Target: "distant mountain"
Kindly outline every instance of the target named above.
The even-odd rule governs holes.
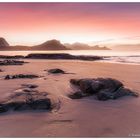
[[[53,39],[55,40],[50,40],[43,43],[39,45],[33,46],[32,49],[35,50],[68,50],[68,48],[67,48],[58,40],[57,40]]]
[[[65,43],[67,44],[62,44],[59,40],[53,39],[54,40],[49,40],[39,45],[31,46],[30,47],[28,46],[18,45],[14,46],[10,46],[7,41],[3,38],[0,38],[0,50],[3,51],[1,50],[5,51],[3,50],[19,51],[27,51],[31,50],[30,51],[40,50],[44,51],[43,50],[45,51],[50,50],[110,50],[109,48],[105,47],[101,47],[97,45],[95,46],[91,46],[87,44],[81,43],[77,43],[79,42],[71,44]]]
[[[76,43],[71,44],[67,43],[63,44],[68,48],[74,50],[110,50],[110,48],[104,47],[106,46],[102,47],[101,47],[97,45],[93,46],[88,45],[88,44],[76,42]]]
[[[140,44],[117,44],[119,45],[114,45],[110,48],[113,50],[127,51],[140,51]]]
[[[9,45],[7,41],[3,38],[0,38],[0,48],[10,47],[9,46]]]

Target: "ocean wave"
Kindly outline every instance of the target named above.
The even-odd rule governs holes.
[[[112,62],[125,63],[139,64],[140,64],[140,56],[136,55],[138,56],[116,56],[106,57],[105,56],[104,61]]]

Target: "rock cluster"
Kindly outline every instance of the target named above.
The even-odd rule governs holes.
[[[18,74],[16,75],[6,75],[4,79],[6,80],[15,79],[28,78],[28,79],[39,78],[39,76],[38,75],[28,74]]]
[[[37,90],[32,89],[38,87],[35,85],[30,85],[32,84],[29,85],[21,85],[24,86],[20,89],[15,91],[13,95],[12,95],[7,99],[4,101],[0,103],[0,113],[6,112],[10,110],[16,111],[31,110],[50,110],[51,108],[51,100],[47,97],[48,93],[44,92],[40,92]]]
[[[0,63],[0,65],[22,65],[27,62],[16,60],[12,60],[4,59],[6,60],[1,60]]]
[[[79,89],[79,91],[77,91],[74,93],[69,95],[70,98],[75,99],[79,99],[88,96],[95,95],[98,100],[105,100],[112,99],[116,99],[123,96],[138,96],[138,94],[134,92],[129,89],[124,87],[123,83],[115,79],[109,78],[99,78],[95,79],[72,79],[71,78],[70,83],[78,87]]]

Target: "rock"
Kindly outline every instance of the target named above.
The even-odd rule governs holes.
[[[92,56],[78,55],[79,56],[75,55],[71,55],[66,53],[61,53],[57,54],[59,53],[47,54],[41,53],[43,54],[35,53],[31,53],[33,54],[29,54],[24,58],[39,59],[58,59],[73,60],[83,60],[92,61],[99,60],[103,60],[103,57],[97,56]]]
[[[51,108],[51,100],[47,97],[48,93],[40,93],[39,91],[33,92],[32,91],[28,92],[22,91],[24,92],[19,92],[19,93],[17,92],[8,98],[9,99],[5,101],[0,104],[0,113],[6,112],[10,110],[16,111],[29,110],[50,110]]]
[[[0,106],[0,113],[3,113],[8,111],[7,108],[1,105]]]
[[[111,92],[107,90],[108,91],[104,90],[101,90],[101,92],[100,90],[98,94],[97,92],[97,99],[100,100],[104,101],[110,99],[114,99],[114,94]]]
[[[122,96],[126,96],[125,95],[129,96],[133,96],[138,97],[139,96],[138,93],[131,90],[127,88],[123,87],[120,88],[114,92],[114,99],[116,99]]]
[[[24,56],[20,55],[11,55],[13,56],[5,55],[0,55],[0,58],[3,59],[13,59],[11,60],[18,59],[24,59]],[[10,48],[7,49],[10,50]]]
[[[98,78],[94,80],[97,81],[98,81],[102,87],[102,89],[106,89],[110,91],[110,92],[114,92],[115,91],[119,88],[123,86],[123,83],[115,79],[109,78]]]
[[[0,65],[23,65],[24,63],[28,63],[27,62],[16,60],[9,60],[8,59],[0,61]]]
[[[18,74],[16,75],[6,75],[4,79],[6,80],[15,79],[27,78],[31,79],[35,78],[39,78],[39,76],[31,74]]]
[[[104,100],[113,99],[117,99],[124,96],[133,96],[138,97],[138,94],[137,93],[132,91],[129,89],[122,87],[119,88],[119,89],[114,92],[111,92],[107,90],[103,90],[98,93],[97,96],[98,100]]]
[[[84,93],[80,91],[77,91],[72,94],[68,95],[70,97],[68,98],[75,99],[80,99],[84,97]]]
[[[0,72],[2,72],[4,71],[0,69]]]
[[[46,92],[39,92],[38,90],[34,90],[33,87],[37,87],[37,84],[36,86],[31,84],[26,84],[22,85],[21,89],[16,90],[16,91],[7,98],[1,103],[0,104],[0,113],[2,113],[6,112],[10,110],[16,111],[31,110],[51,110],[52,108],[51,100],[48,97],[48,93]],[[33,88],[30,88],[31,87]]]
[[[49,73],[56,74],[62,74],[66,73],[62,70],[57,68],[53,69],[48,70]]]
[[[109,78],[101,78],[91,79],[87,78],[85,79],[72,79],[71,78],[70,83],[78,87],[81,92],[76,92],[69,96],[69,97],[73,99],[85,97],[85,96],[96,95],[97,99],[100,100],[116,99],[123,96],[138,96],[138,94],[132,91],[131,90],[124,87],[123,83],[115,79]]]
[[[32,88],[37,88],[38,86],[39,85],[31,84],[22,84],[23,87]]]

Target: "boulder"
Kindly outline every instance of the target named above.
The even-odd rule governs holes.
[[[115,79],[109,78],[98,78],[94,79],[86,78],[84,79],[72,79],[71,78],[70,83],[78,87],[80,91],[76,92],[75,91],[72,95],[68,96],[73,99],[78,99],[83,97],[92,95],[96,95],[97,99],[100,100],[117,99],[120,97],[125,96],[136,96],[137,98],[138,94],[137,93],[131,90],[124,87],[123,83]]]

